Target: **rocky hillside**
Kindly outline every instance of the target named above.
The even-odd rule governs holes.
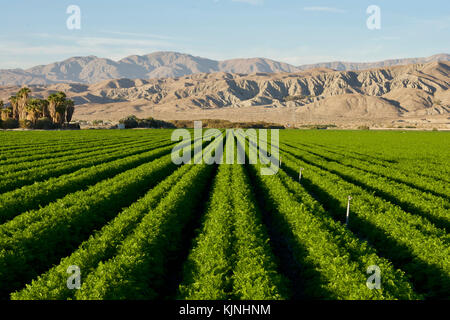
[[[139,79],[177,77],[199,73],[212,73],[221,71],[239,73],[246,73],[265,72],[272,73],[297,71],[297,68],[288,64],[261,58],[251,59],[238,59],[222,61],[217,61],[174,52],[158,52],[142,56],[133,55],[118,61],[93,56],[83,57],[74,57],[67,60],[46,65],[38,66],[25,70],[16,69],[12,70],[0,70],[0,85],[19,85],[65,83],[95,83],[103,80],[120,78]]]
[[[212,73],[221,72],[242,74],[265,73],[296,72],[309,69],[325,68],[337,70],[359,70],[380,67],[386,67],[411,63],[426,63],[436,61],[450,61],[450,55],[443,54],[425,58],[391,60],[373,63],[354,63],[336,62],[302,66],[298,67],[264,58],[238,59],[219,61],[173,52],[158,52],[141,56],[133,55],[118,61],[93,56],[81,57],[74,57],[67,60],[46,65],[38,66],[25,70],[20,69],[0,70],[0,85],[21,85],[67,83],[74,83],[93,84],[104,80],[121,78],[134,79],[176,78],[199,73]]]
[[[143,117],[152,115],[156,112],[170,113],[172,118],[176,119],[194,112],[219,110],[237,115],[243,119],[255,110],[283,112],[289,110],[300,117],[337,119],[344,118],[374,118],[435,115],[448,115],[450,111],[450,62],[432,62],[425,64],[417,64],[359,71],[335,71],[327,69],[317,69],[294,73],[258,73],[250,75],[227,73],[201,73],[183,77],[140,80],[122,79],[108,80],[93,84],[57,84],[46,86],[30,86],[34,96],[45,96],[52,92],[63,91],[76,103],[75,119],[91,116],[97,119],[116,119],[131,114]],[[17,86],[0,88],[0,99],[6,101],[11,93],[17,91]]]
[[[450,54],[438,54],[429,57],[419,58],[392,59],[376,62],[363,63],[343,62],[342,61],[322,63],[305,65],[299,66],[298,69],[303,70],[311,69],[316,68],[328,68],[339,71],[356,71],[377,68],[389,67],[394,66],[412,64],[423,64],[431,62],[442,61],[450,61]]]

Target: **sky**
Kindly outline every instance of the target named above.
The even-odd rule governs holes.
[[[73,56],[86,56],[91,55],[118,60],[130,55],[142,55],[157,51],[175,51],[218,60],[237,58],[263,57],[296,65],[333,61],[367,62],[395,58],[423,57],[439,53],[450,53],[450,0],[407,0],[340,0],[336,1],[306,0],[107,0],[16,0],[12,1],[0,0],[0,69],[23,68],[60,61]],[[67,10],[72,4],[80,8],[80,29],[68,29],[67,22],[73,12],[68,14]],[[368,28],[367,21],[373,15],[367,13],[367,8],[375,4],[380,10],[379,29]]]

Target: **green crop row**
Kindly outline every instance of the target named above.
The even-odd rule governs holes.
[[[283,131],[281,135],[283,142],[293,141],[295,145],[300,144],[308,144],[315,148],[320,147],[336,151],[341,154],[354,157],[356,161],[362,160],[369,161],[377,165],[384,166],[388,169],[406,173],[410,175],[446,183],[450,182],[449,176],[450,168],[447,164],[447,160],[450,156],[448,133],[444,132],[387,132],[333,131],[327,132]]]
[[[101,261],[105,261],[116,255],[119,247],[126,237],[132,233],[142,220],[142,218],[157,206],[159,202],[170,190],[188,171],[192,169],[192,166],[182,166],[171,175],[151,190],[143,197],[122,212],[98,232],[90,236],[90,238],[84,242],[69,256],[61,260],[59,264],[40,276],[29,284],[22,290],[14,293],[10,296],[14,300],[33,300],[37,299],[50,300],[56,300],[73,299],[75,294],[75,290],[68,289],[66,282],[68,277],[67,270],[69,266],[75,265],[80,268],[82,279],[96,268]]]
[[[82,148],[72,151],[67,152],[63,155],[53,155],[49,158],[46,158],[28,161],[21,161],[17,163],[9,164],[0,164],[0,172],[5,173],[9,173],[27,170],[38,167],[41,168],[59,165],[65,162],[75,161],[81,158],[86,158],[98,154],[107,154],[122,149],[132,149],[146,144],[151,145],[157,142],[161,143],[164,139],[158,140],[154,138],[150,139],[143,139],[136,141],[122,141],[100,146],[93,146],[86,148]]]
[[[46,166],[42,168],[37,167],[26,170],[5,175],[0,183],[0,193],[9,191],[28,185],[54,177],[57,177],[61,175],[72,173],[80,169],[96,165],[134,155],[140,156],[138,155],[152,149],[152,147],[162,147],[167,146],[168,150],[173,143],[169,143],[161,144],[158,142],[153,145],[146,145],[129,150],[127,148],[116,153],[95,155],[91,157],[83,158],[73,162],[67,162],[57,166]]]
[[[294,182],[287,178],[286,174],[280,169],[276,175],[260,175],[260,165],[250,165],[250,171],[256,184],[264,196],[264,207],[268,212],[271,223],[288,241],[289,247],[301,269],[302,285],[303,294],[311,298],[334,299],[417,299],[421,297],[415,293],[403,272],[394,269],[388,261],[378,256],[374,250],[359,240],[337,223],[325,217],[325,211],[309,194]],[[382,269],[383,275],[381,290],[369,289],[366,284],[368,277],[367,268],[374,264]],[[290,162],[289,158],[283,157],[283,163]]]
[[[179,289],[179,298],[184,299],[209,300],[241,299],[250,300],[277,299],[286,298],[283,280],[276,270],[277,268],[267,240],[268,238],[261,223],[258,211],[254,203],[242,166],[221,164],[217,175],[202,230],[184,266],[184,279]]]
[[[184,280],[180,287],[179,299],[227,299],[231,290],[231,279],[232,263],[231,265],[233,234],[233,209],[232,204],[225,195],[230,191],[231,181],[230,170],[228,165],[220,165],[213,186],[207,210],[203,219],[203,230],[195,241],[194,247],[184,265]]]
[[[362,188],[344,180],[339,176],[298,159],[288,153],[283,153],[283,165],[294,178],[300,167],[305,168],[302,179],[307,189],[328,206],[328,210],[336,219],[345,220],[345,209],[347,205],[347,196],[351,195],[353,199],[351,203],[351,213],[349,227],[353,232],[366,238],[377,250],[381,254],[388,257],[394,263],[411,276],[416,288],[433,296],[445,296],[445,292],[449,286],[450,260],[449,236],[444,230],[436,228],[433,224],[422,217],[405,212],[398,206],[376,196]],[[296,150],[290,150],[291,154],[296,154]],[[299,159],[302,155],[299,151],[297,156]]]
[[[141,140],[130,143],[120,144],[106,148],[101,147],[95,150],[86,152],[81,149],[68,155],[61,157],[49,158],[28,162],[24,162],[19,164],[1,165],[0,169],[4,174],[5,179],[10,178],[15,178],[40,170],[44,170],[52,168],[56,170],[59,166],[67,164],[69,162],[76,162],[83,159],[88,159],[100,155],[106,155],[113,154],[117,151],[129,151],[131,152],[136,149],[143,150],[147,147],[157,146],[163,143],[166,139],[155,140],[155,139],[152,141]],[[54,165],[58,163],[58,166]]]
[[[25,167],[23,168],[32,167],[34,163],[38,165],[50,160],[62,158],[68,156],[73,156],[84,152],[88,152],[100,150],[104,150],[115,146],[119,146],[123,144],[136,142],[132,140],[124,140],[109,141],[105,143],[94,143],[86,145],[77,145],[75,149],[71,149],[63,151],[53,152],[48,153],[44,150],[40,150],[36,153],[29,151],[25,156],[10,158],[6,160],[1,160],[0,164],[2,172],[8,172],[10,168],[15,169],[14,165],[19,168]]]
[[[326,147],[295,142],[288,140],[282,142],[288,145],[301,149],[322,157],[330,161],[335,161],[354,168],[359,169],[375,174],[379,175],[397,182],[406,184],[411,187],[440,196],[448,198],[449,191],[448,184],[443,181],[421,175],[421,171],[416,168],[412,172],[408,170],[401,170],[401,167],[394,167],[387,162],[378,161],[374,162],[363,157],[356,157],[349,152],[347,153],[344,151],[338,152],[330,150],[331,146]]]
[[[0,159],[7,159],[14,156],[26,155],[30,153],[36,153],[44,151],[47,149],[51,149],[53,151],[64,150],[64,148],[72,148],[72,149],[78,145],[101,143],[112,139],[108,138],[101,139],[94,137],[87,139],[71,135],[70,138],[64,139],[56,139],[54,138],[50,140],[44,139],[38,135],[33,136],[35,137],[30,137],[29,140],[23,140],[22,136],[19,141],[9,141],[6,137],[3,139],[4,143],[0,148]]]
[[[110,139],[97,139],[82,140],[75,139],[65,140],[57,140],[50,142],[47,144],[41,144],[39,139],[35,142],[34,146],[25,147],[16,151],[8,150],[3,150],[0,155],[1,164],[16,163],[23,161],[50,157],[54,154],[72,152],[79,149],[105,145],[107,145],[112,142],[118,143],[123,140],[130,141],[133,139],[120,138]]]
[[[389,262],[379,257],[366,247],[356,248],[360,243],[338,226],[334,225],[334,229],[329,229],[330,220],[325,224],[320,216],[315,216],[320,212],[312,212],[305,203],[298,201],[276,176],[262,176],[261,181],[266,192],[272,201],[267,206],[278,221],[277,227],[286,234],[292,234],[293,239],[292,249],[297,260],[303,268],[304,294],[309,297],[329,299],[416,299],[420,297],[413,290],[405,275],[401,272],[394,269]],[[382,271],[382,286],[380,290],[372,290],[367,287],[366,282],[368,278],[367,270],[370,265],[377,265]],[[349,247],[357,250],[357,259],[353,258],[349,251]],[[287,221],[283,225],[282,221]],[[342,246],[345,242],[346,246]]]
[[[448,231],[450,228],[450,204],[446,199],[416,189],[409,186],[375,174],[356,168],[352,168],[335,161],[325,160],[319,156],[315,155],[308,150],[298,150],[296,153],[297,158],[340,176],[344,179],[373,191],[375,195],[385,198],[393,202],[402,206],[404,210],[413,213],[417,213],[435,224],[435,225]]]
[[[170,145],[166,147],[162,146],[158,147],[153,150],[132,156],[133,152],[126,152],[127,156],[118,160],[104,163],[105,159],[98,165],[76,171],[70,174],[52,178],[42,182],[36,182],[32,184],[13,191],[0,194],[0,224],[18,215],[22,212],[44,205],[54,201],[67,194],[81,189],[85,189],[91,185],[121,172],[169,153],[173,149]],[[204,140],[203,145],[209,143]]]
[[[184,228],[195,215],[196,208],[205,191],[214,167],[207,165],[193,165],[192,169],[184,175],[159,203],[157,207],[149,212],[131,235],[121,245],[116,256],[111,259],[101,263],[94,271],[87,276],[82,285],[75,295],[75,299],[148,299],[157,298],[164,285],[166,275],[166,271],[171,260],[175,259],[182,245],[183,233]]]
[[[127,237],[118,249],[117,253],[113,258],[99,264],[97,268],[87,276],[80,289],[75,295],[75,299],[146,299],[158,297],[164,290],[163,286],[166,278],[171,276],[166,271],[171,261],[176,260],[183,243],[183,234],[188,224],[194,219],[207,189],[208,183],[214,171],[214,166],[202,164],[186,166],[193,167],[180,179],[159,203],[157,207],[149,212],[142,220],[132,234]],[[205,149],[205,154],[210,154],[209,152],[216,147],[216,143],[212,142]],[[194,158],[194,162],[201,156],[197,154]]]
[[[233,274],[233,290],[240,299],[246,300],[251,299],[251,300],[278,299],[287,298],[286,281],[277,271],[278,267],[270,246],[267,232],[263,226],[261,214],[256,205],[256,201],[250,188],[250,181],[246,175],[242,165],[232,165],[233,170],[232,175],[232,182],[233,190],[229,190],[234,204],[235,226],[234,230],[235,234],[236,242],[234,246],[236,254],[236,262]]]
[[[111,179],[105,180],[84,191],[78,191],[56,201],[41,209],[27,212],[0,226],[0,296],[3,297],[29,281],[61,258],[67,255],[89,236],[91,232],[116,216],[121,207],[128,206],[145,193],[147,189],[155,185],[177,167],[172,163],[170,154],[160,158],[118,175]]]
[[[145,139],[153,137],[155,138],[164,137],[168,138],[170,135],[169,131],[161,130],[156,131],[150,130],[135,134],[130,134],[128,135],[117,133],[110,131],[82,132],[69,132],[59,133],[61,139],[55,138],[46,143],[43,144],[38,132],[34,132],[35,136],[31,136],[30,146],[26,146],[18,151],[6,150],[0,150],[0,160],[5,163],[22,161],[28,158],[38,157],[50,157],[56,153],[70,151],[75,151],[81,148],[85,148],[95,146],[107,145],[113,142],[129,141]],[[59,132],[44,132],[44,134],[54,134],[56,138]]]
[[[72,173],[52,178],[41,182],[37,182],[12,191],[0,194],[0,224],[28,210],[43,206],[60,198],[70,193],[81,189],[85,189],[94,184],[104,179],[109,178],[124,171],[167,154],[171,151],[172,147],[160,147],[153,150],[135,155],[131,155],[135,152],[126,152],[121,154],[122,156],[129,155],[124,158],[105,163],[106,159],[98,159],[101,164],[81,169]]]

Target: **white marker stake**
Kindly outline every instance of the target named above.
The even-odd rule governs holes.
[[[350,202],[352,199],[352,197],[350,196],[348,196],[347,212],[346,213],[346,226],[348,226],[349,219],[350,209]]]
[[[300,168],[299,173],[299,183],[301,180],[302,176],[302,172],[304,169],[305,168]]]

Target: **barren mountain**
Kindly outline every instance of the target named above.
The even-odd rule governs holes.
[[[243,73],[265,72],[272,73],[297,71],[296,67],[283,63],[261,58],[251,59],[238,59],[222,61],[217,61],[174,52],[158,52],[142,56],[133,55],[118,61],[91,56],[85,57],[75,57],[59,62],[35,67],[25,70],[18,69],[0,70],[0,85],[20,85],[66,83],[95,83],[103,80],[120,78],[139,79],[178,77],[199,73],[212,73],[222,71],[226,72]]]
[[[357,70],[413,63],[424,63],[436,61],[450,61],[450,55],[446,54],[437,55],[427,58],[405,59],[391,60],[373,63],[354,63],[334,62],[296,67],[288,64],[262,58],[244,59],[238,59],[219,61],[173,52],[158,52],[142,56],[133,55],[118,61],[93,56],[81,57],[75,57],[59,62],[34,67],[26,70],[16,69],[0,70],[0,85],[21,85],[67,83],[79,83],[90,84],[110,79],[124,78],[133,79],[172,78],[201,73],[207,73],[224,72],[241,74],[264,73],[297,72],[310,69],[324,68],[338,70]]]
[[[438,54],[429,57],[419,58],[393,59],[376,62],[361,63],[347,62],[338,61],[334,62],[330,62],[313,64],[303,65],[298,67],[299,70],[305,70],[315,68],[327,68],[339,71],[356,71],[369,69],[374,68],[379,68],[411,64],[422,64],[431,62],[442,61],[450,61],[450,54]]]
[[[387,121],[396,121],[400,119],[419,119],[423,122],[432,122],[434,118],[439,118],[443,125],[449,125],[450,101],[449,86],[450,62],[433,62],[425,64],[416,64],[359,71],[336,71],[323,68],[294,73],[257,73],[249,75],[223,72],[213,73],[199,73],[178,78],[140,79],[121,79],[107,80],[94,84],[76,84],[72,83],[30,86],[34,96],[43,97],[55,91],[63,91],[76,102],[75,118],[88,120],[101,119],[117,120],[131,114],[141,117],[152,116],[166,120],[178,119],[219,118],[234,121],[238,120],[249,121],[261,120],[288,124],[311,123],[356,122],[361,123]],[[18,90],[18,86],[0,87],[0,99],[7,101],[8,97]]]

